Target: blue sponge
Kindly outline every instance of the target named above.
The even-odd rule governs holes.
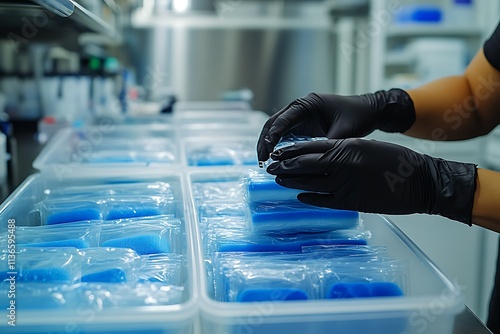
[[[342,282],[333,285],[327,294],[327,299],[355,298],[381,297],[398,296],[402,296],[403,294],[402,290],[396,284],[389,282]]]
[[[124,206],[122,207],[115,207],[109,211],[107,215],[106,220],[110,220],[130,218],[139,217],[156,216],[161,214],[161,213],[158,207],[130,207]]]
[[[280,185],[275,182],[273,178],[265,179],[250,179],[247,185],[247,190],[248,202],[253,203],[272,202],[277,201],[281,201],[296,200],[298,194],[304,191],[299,190],[287,188]]]
[[[251,289],[245,289],[240,292],[237,297],[237,302],[248,302],[271,301],[282,301],[303,300],[307,300],[308,298],[307,294],[303,290],[295,288],[255,288]]]
[[[66,239],[64,240],[60,240],[50,241],[35,243],[23,244],[23,246],[28,247],[72,247],[80,249],[87,248],[89,247],[88,243],[84,240],[80,239]]]
[[[129,248],[133,249],[140,255],[154,254],[161,253],[170,253],[170,247],[168,242],[160,237],[160,235],[156,234],[145,234],[136,236],[119,238],[113,239],[108,240],[102,243],[102,247]]]
[[[44,269],[29,269],[18,272],[15,278],[16,282],[61,282],[63,283],[72,281],[72,279],[69,275],[67,271],[61,268],[48,268]],[[0,282],[3,282],[9,279],[13,275],[9,275],[8,272],[0,272]]]
[[[298,201],[279,202],[275,205],[265,205],[261,204],[257,205],[251,205],[251,218],[254,229],[260,232],[278,232],[282,233],[301,232],[305,231],[314,232],[329,231],[339,229],[355,229],[359,223],[359,213],[355,211],[320,208],[304,204]]]
[[[50,225],[88,220],[99,220],[101,217],[100,211],[96,209],[90,208],[86,208],[84,209],[77,209],[69,211],[64,211],[51,214],[48,216],[45,222],[46,225]]]
[[[95,273],[82,276],[81,281],[84,282],[98,282],[117,283],[126,282],[126,274],[122,269],[116,268],[111,269]]]

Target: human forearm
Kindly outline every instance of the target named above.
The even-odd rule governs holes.
[[[466,70],[464,75],[442,78],[419,87],[408,91],[408,93],[412,99],[415,107],[416,119],[413,125],[404,133],[410,136],[435,140],[457,140],[470,138],[482,135],[492,130],[500,121],[500,115],[497,111],[500,104],[500,73],[489,64],[481,50],[475,57]]]
[[[472,219],[474,224],[484,227],[497,232],[500,232],[500,211],[499,207],[500,199],[500,173],[478,168],[477,183],[474,200],[474,204],[472,214]]]

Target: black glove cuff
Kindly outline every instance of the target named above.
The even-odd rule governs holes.
[[[469,163],[463,163],[433,158],[426,156],[430,160],[429,167],[435,181],[435,198],[434,205],[430,213],[440,215],[472,226],[472,212],[477,180],[477,165]]]
[[[373,94],[376,100],[377,110],[377,119],[376,128],[386,132],[400,132],[402,133],[409,129],[415,121],[416,116],[413,102],[408,94],[404,91],[400,89],[392,89],[388,91],[378,91]]]

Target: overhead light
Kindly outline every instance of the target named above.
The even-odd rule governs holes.
[[[173,7],[174,11],[183,12],[184,12],[189,8],[190,0],[173,0]]]

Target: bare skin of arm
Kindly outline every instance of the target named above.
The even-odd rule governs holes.
[[[412,90],[407,91],[414,103],[416,114],[416,120],[410,129],[404,133],[409,136],[435,140],[458,140],[471,138],[486,134],[492,130],[500,121],[500,72],[489,64],[481,50],[476,55],[467,68],[463,75],[442,78],[424,85]]]
[[[410,129],[404,133],[409,136],[435,140],[458,140],[472,138],[486,134],[500,123],[500,72],[490,65],[481,49],[476,55],[467,68],[463,75],[443,78],[429,83],[408,92],[414,103],[416,114],[416,120]],[[479,168],[473,210],[473,223],[496,232],[500,232],[500,173]]]

